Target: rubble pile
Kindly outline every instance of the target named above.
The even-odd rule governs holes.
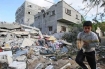
[[[77,63],[76,65],[75,59],[77,52],[78,51],[75,44],[69,43],[63,40],[58,40],[53,36],[47,36],[49,35],[43,36],[47,38],[44,39],[40,37],[44,37],[42,36],[41,32],[36,29],[35,31],[34,28],[29,27],[27,28],[30,28],[30,31],[12,31],[2,30],[5,31],[1,33],[0,36],[0,69],[78,69],[80,68]],[[105,65],[105,46],[101,46],[96,49],[98,51],[96,52],[97,58],[97,63],[98,69],[104,69]],[[47,40],[46,44],[45,41],[46,40]],[[28,26],[23,26],[26,27]],[[87,65],[88,67],[88,64]]]

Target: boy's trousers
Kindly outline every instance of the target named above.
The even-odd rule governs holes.
[[[80,50],[77,55],[75,60],[77,63],[78,64],[84,69],[88,69],[84,63],[83,62],[86,56],[86,58],[88,63],[91,69],[96,69],[96,64],[95,55],[95,51],[87,52],[83,52],[83,50]]]

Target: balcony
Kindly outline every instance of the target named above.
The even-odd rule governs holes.
[[[73,24],[74,24],[74,23],[65,19],[58,19],[60,20],[56,20],[63,23],[70,24],[70,25]]]

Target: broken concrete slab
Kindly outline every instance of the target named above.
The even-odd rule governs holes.
[[[5,62],[9,64],[12,63],[13,59],[12,58],[12,51],[2,51],[4,52],[0,52],[0,56],[2,56],[0,61],[3,62]],[[3,57],[3,58],[2,59],[2,57]],[[4,57],[5,57],[5,58],[4,59]]]
[[[45,68],[46,69],[54,69],[54,66],[52,65],[50,65]]]
[[[9,67],[17,69],[26,69],[26,62],[22,62],[14,61],[9,65]]]
[[[37,64],[38,65],[34,68],[37,69],[43,69],[44,66],[43,63],[41,63]]]
[[[21,62],[19,61],[26,62],[27,58],[25,55],[23,55],[16,57],[16,59],[14,60]]]
[[[32,46],[33,43],[34,45],[34,41],[30,38],[25,38],[23,41],[21,46],[19,47],[23,47],[23,48],[27,46]]]
[[[66,68],[71,66],[71,63],[67,63],[67,64],[60,68],[61,69],[68,69]]]

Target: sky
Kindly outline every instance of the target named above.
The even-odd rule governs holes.
[[[15,13],[18,8],[19,7],[23,4],[25,0],[1,0],[0,3],[0,21],[11,22],[9,23],[15,22]],[[88,12],[89,8],[85,9],[85,11],[80,10],[83,9],[85,6],[86,8],[87,3],[82,3],[82,0],[63,0],[66,2],[78,11],[84,16],[86,13],[87,10]],[[26,0],[28,1],[43,7],[50,7],[54,2],[55,4],[59,1],[61,0],[46,0],[48,1],[42,0]],[[96,7],[93,9],[87,14],[86,19],[87,20],[93,20],[91,19],[95,16],[96,12]],[[103,12],[103,9],[101,8],[100,7],[99,12]],[[49,1],[53,3],[46,2]]]
[[[1,0],[0,3],[0,21],[13,22],[15,22],[15,12],[17,9],[25,0]]]

